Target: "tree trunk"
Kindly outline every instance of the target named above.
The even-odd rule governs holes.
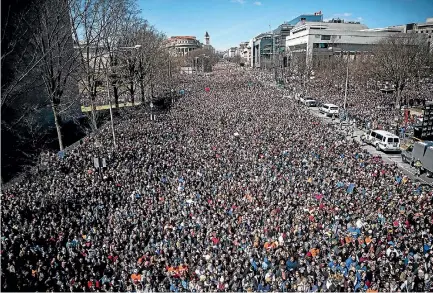
[[[115,85],[113,85],[113,90],[114,100],[116,111],[119,109],[119,100],[118,87]]]
[[[401,105],[401,96],[403,88],[403,86],[397,84],[396,89],[397,93],[396,97],[395,106],[396,109],[400,109]]]
[[[59,116],[57,107],[59,106],[54,103],[52,103],[52,109],[54,117],[54,120],[57,132],[58,139],[60,151],[61,151],[64,149],[62,135],[61,130],[61,126],[60,124],[61,120]]]
[[[144,82],[141,79],[140,84],[141,96],[141,100],[142,104],[145,104],[146,101],[145,94]]]
[[[95,97],[92,93],[91,98],[91,108],[92,120],[92,124],[95,130],[97,130],[96,115],[96,108],[95,104],[96,96]]]
[[[131,104],[134,105],[134,84],[132,80],[130,83],[130,94]]]

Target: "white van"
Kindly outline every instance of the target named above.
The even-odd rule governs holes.
[[[337,116],[339,112],[339,107],[333,104],[324,104],[319,108],[319,112],[325,114],[327,116]]]
[[[308,107],[316,107],[317,103],[317,101],[315,99],[311,98],[306,98],[303,103],[305,105]]]
[[[372,145],[376,147],[377,150],[388,151],[400,151],[400,141],[399,137],[389,132],[381,130],[370,130],[368,133],[364,134],[361,138],[362,141]]]

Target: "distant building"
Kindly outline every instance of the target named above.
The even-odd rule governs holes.
[[[250,56],[250,51],[251,51],[249,47],[249,42],[241,42],[238,47],[239,55],[242,59],[247,60],[249,60]]]
[[[416,23],[418,24],[414,25],[414,29],[415,33],[426,34],[428,35],[427,38],[428,45],[430,49],[430,52],[433,52],[433,42],[432,38],[433,34],[433,18],[427,18],[425,23]]]
[[[166,45],[169,49],[173,55],[179,56],[183,56],[187,55],[192,51],[198,49],[202,47],[202,45],[199,40],[197,40],[195,36],[171,36],[167,41]]]
[[[323,16],[321,11],[313,14],[304,14],[297,17],[280,25],[274,30],[268,33],[264,33],[257,36],[250,41],[251,52],[251,56],[249,59],[251,66],[255,67],[270,68],[274,66],[282,67],[287,65],[286,42],[286,38],[290,35],[290,31],[298,24],[308,22],[323,22]]]
[[[292,59],[298,55],[305,56],[307,63],[315,57],[319,58],[325,56],[329,56],[336,53],[347,52],[351,52],[351,54],[355,54],[359,52],[369,52],[377,44],[384,39],[396,33],[401,32],[401,29],[396,28],[374,29],[368,29],[368,27],[358,22],[344,22],[344,20],[335,19],[329,22],[300,22],[291,30],[290,35],[286,37],[286,48]]]
[[[215,50],[212,45],[211,47],[210,40],[210,36],[208,32],[206,30],[205,37],[205,44],[202,46],[204,50],[205,49],[211,51],[214,55],[215,51]]]
[[[323,15],[321,11],[318,12],[313,14],[304,14],[297,17],[286,23],[289,25],[294,26],[301,22],[323,22]]]
[[[228,56],[229,58],[233,58],[233,57],[237,56],[237,52],[238,48],[236,47],[231,47],[228,51]]]
[[[270,68],[271,64],[274,47],[273,42],[273,33],[263,33],[253,38],[252,43],[252,47],[251,52],[252,56],[251,61],[251,66],[258,68]]]
[[[294,25],[292,25],[287,22],[284,23],[278,26],[278,28],[273,31],[274,37],[274,41],[276,49],[276,53],[277,52],[281,49],[283,52],[285,49],[286,37],[290,35],[290,32]]]
[[[210,36],[206,30],[205,37],[205,45],[210,45]]]
[[[430,51],[433,51],[433,43],[432,39],[433,31],[433,18],[427,18],[425,23],[412,23],[401,25],[391,26],[384,28],[379,29],[375,29],[377,32],[377,30],[384,31],[393,31],[403,33],[414,33],[421,34],[425,35],[425,39],[427,42],[427,44],[430,49]]]

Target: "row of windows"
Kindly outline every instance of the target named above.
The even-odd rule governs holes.
[[[180,43],[181,44],[196,43],[196,41],[177,41],[178,45]]]
[[[321,38],[321,40],[331,40],[332,37],[335,37],[331,35],[315,35],[316,38]],[[334,36],[337,38],[338,37],[340,40],[341,38],[341,36]]]
[[[328,43],[313,43],[313,48],[328,48]]]
[[[377,139],[378,140],[385,142],[391,143],[395,142],[393,143],[398,143],[399,141],[399,139],[398,138],[394,138],[386,137],[380,134],[375,132],[371,132],[371,136]]]

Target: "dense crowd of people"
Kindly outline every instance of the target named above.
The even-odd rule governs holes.
[[[362,149],[358,142],[346,140],[345,136],[298,104],[288,101],[281,89],[269,85],[271,76],[255,74],[247,69],[240,70],[223,63],[209,76],[192,76],[185,86],[185,95],[165,114],[150,122],[148,114],[138,111],[115,123],[117,147],[113,147],[109,126],[105,127],[96,135],[88,137],[83,144],[60,158],[54,154],[47,154],[36,174],[2,191],[1,237],[2,291],[142,292],[269,291],[292,292],[344,291],[351,292],[408,291],[432,291],[433,204],[431,192],[407,177],[394,165],[388,165]],[[106,158],[106,168],[94,168],[94,158]]]
[[[395,131],[398,124],[402,124],[404,113],[395,107],[396,99],[396,93],[390,86],[365,84],[361,85],[348,83],[346,107],[347,114],[358,121],[362,127],[370,126],[370,128]],[[303,86],[304,79],[295,79],[296,86],[291,87],[296,89],[292,92],[315,98],[321,103],[331,103],[343,108],[344,106],[345,87],[344,80],[333,79],[333,77],[326,74],[320,75],[316,78],[309,81]],[[433,88],[433,82],[428,79],[424,79],[418,82],[411,82],[407,84],[401,96],[401,106],[422,108],[425,102],[432,100]]]

